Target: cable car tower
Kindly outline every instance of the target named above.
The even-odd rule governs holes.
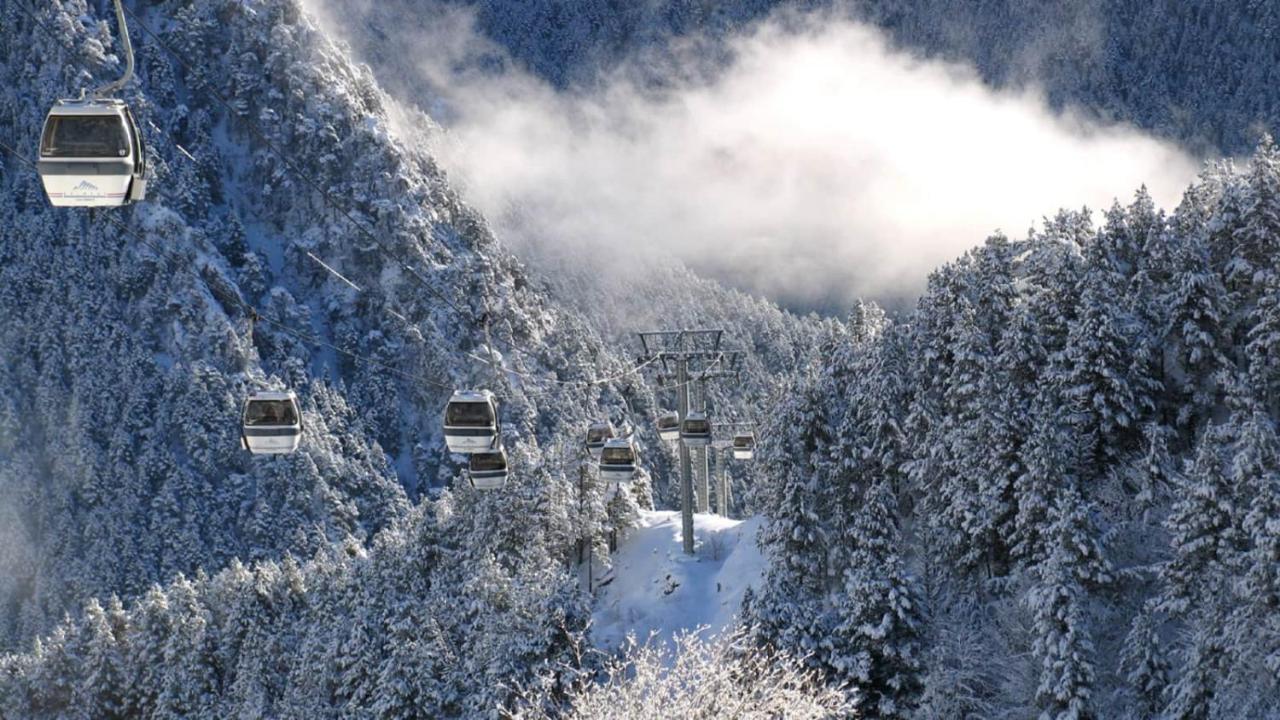
[[[636,362],[660,364],[664,378],[674,377],[679,399],[678,411],[682,422],[680,447],[682,534],[683,552],[687,554],[694,554],[693,517],[695,502],[691,448],[685,437],[700,445],[699,458],[701,468],[699,490],[700,507],[705,511],[708,494],[707,449],[713,424],[706,415],[706,383],[710,380],[738,377],[742,353],[722,350],[723,330],[718,329],[638,332],[643,352]],[[690,418],[690,384],[699,382],[699,405],[697,414]]]

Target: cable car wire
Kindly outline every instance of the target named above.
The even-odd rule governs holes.
[[[262,322],[305,342],[326,347],[372,367],[378,368],[410,382],[428,384],[440,389],[453,390],[453,386],[428,379],[410,375],[379,361],[369,359],[361,354],[337,346],[321,338],[301,332],[261,314],[249,303],[237,296],[234,301],[240,311],[257,322]],[[191,266],[182,262],[170,263],[175,257],[132,227],[108,213],[102,213],[101,217],[152,250],[168,266],[191,271],[195,277],[200,278]],[[541,379],[557,384],[572,385],[576,384],[597,385],[612,382],[637,372],[656,360],[651,359],[614,375],[588,380],[566,380],[544,377],[497,366],[501,370],[524,378]],[[37,168],[34,162],[22,155],[11,146],[0,140],[0,148],[19,161],[33,169]],[[358,291],[364,291],[343,277],[325,263],[311,256],[321,265]],[[488,363],[486,359],[468,352],[468,357]]]
[[[335,276],[344,283],[358,292],[363,292],[363,289],[355,283],[347,278],[315,255],[310,251],[306,249],[305,254],[311,259],[323,268]]]
[[[536,374],[523,372],[497,365],[500,370],[526,379],[543,379],[551,383],[565,385],[578,385],[589,386],[606,384],[637,373],[658,359],[654,358],[643,362],[611,376],[586,380],[550,378]],[[489,360],[481,356],[468,352],[467,356],[475,360],[489,364]]]
[[[369,366],[375,367],[413,383],[423,383],[445,390],[453,390],[453,386],[428,379],[411,375],[389,365],[366,357],[359,353],[339,347],[323,339],[296,330],[284,324],[258,313],[251,305],[237,295],[233,300],[238,309],[256,322],[263,322],[289,335],[308,343],[324,346]],[[191,271],[195,278],[200,279],[192,266],[182,262],[169,262],[177,257],[168,252],[133,228],[109,213],[100,213],[97,217],[102,217],[149,248],[171,269]],[[34,169],[35,164],[6,143],[0,140],[0,148],[22,163]]]

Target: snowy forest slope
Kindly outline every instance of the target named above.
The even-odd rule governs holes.
[[[468,718],[511,706],[521,685],[561,686],[583,668],[576,649],[591,615],[571,568],[578,538],[629,525],[651,497],[648,481],[612,500],[582,472],[580,434],[587,418],[638,424],[660,505],[672,458],[645,423],[659,399],[640,377],[593,387],[579,381],[628,368],[631,353],[617,341],[641,322],[726,323],[758,351],[742,384],[715,391],[721,413],[769,412],[754,478],[736,491],[771,519],[760,530],[766,578],[742,600],[762,640],[792,650],[840,682],[865,717],[1266,717],[1280,714],[1280,529],[1280,152],[1265,141],[1247,168],[1212,167],[1168,216],[1142,192],[1095,227],[1088,212],[1062,211],[1024,239],[997,236],[934,274],[916,312],[892,322],[874,305],[858,305],[847,322],[802,320],[673,267],[631,286],[644,314],[548,262],[535,273],[507,253],[426,154],[389,130],[385,94],[290,0],[167,0],[129,5],[192,65],[188,69],[138,27],[139,77],[128,98],[141,115],[156,172],[149,203],[117,214],[134,232],[123,232],[96,213],[52,212],[22,162],[2,155],[0,228],[0,648],[0,707],[21,717],[431,716]],[[49,101],[119,70],[99,4],[76,0],[18,6],[0,8],[0,87],[38,90],[0,93],[0,139],[28,153]],[[501,496],[472,492],[440,449],[438,414],[450,387],[490,385],[503,397],[515,473]],[[303,452],[283,459],[250,459],[236,444],[237,405],[247,390],[265,385],[299,389],[308,422]],[[1246,101],[1207,90],[1189,117],[1159,93],[1098,108],[1159,108],[1151,127],[1235,149],[1253,121],[1274,118],[1267,94]],[[1252,88],[1276,70],[1247,29],[1243,41],[1196,55],[1213,31],[1157,46],[1240,71]],[[1251,20],[1266,33],[1271,9],[1259,4],[1168,7],[1160,21],[1195,30]],[[634,12],[698,28],[704,6],[651,3]],[[910,4],[882,3],[883,23],[929,34]],[[976,15],[998,35],[1026,10],[993,2]],[[723,6],[731,24],[766,10],[765,2]],[[488,370],[483,316],[506,373]],[[576,39],[548,57],[574,56]],[[339,269],[356,290],[311,258]],[[784,388],[777,374],[802,367]]]
[[[1141,190],[1128,206],[1114,205],[1097,229],[1087,213],[1063,211],[1023,240],[997,236],[934,273],[916,311],[899,322],[848,323],[849,335],[833,340],[771,418],[757,503],[771,518],[760,534],[771,564],[751,610],[766,640],[809,654],[813,663],[858,689],[858,705],[872,717],[991,717],[1260,718],[1280,715],[1280,613],[1280,514],[1280,152],[1268,139],[1245,167],[1214,166],[1167,216]]]
[[[7,646],[39,634],[90,596],[140,596],[151,584],[218,571],[232,562],[312,554],[347,537],[364,543],[431,490],[455,485],[456,468],[442,451],[438,416],[451,387],[489,386],[501,395],[517,472],[564,472],[585,422],[599,418],[642,425],[655,400],[641,376],[590,387],[577,381],[616,374],[632,365],[634,347],[614,347],[499,246],[480,217],[461,202],[430,158],[390,134],[378,85],[326,39],[295,2],[130,4],[139,61],[128,98],[141,119],[155,170],[148,204],[118,212],[130,233],[94,214],[48,209],[33,171],[5,156],[0,314],[4,363],[0,365],[0,509],[6,521],[0,585],[0,639]],[[52,100],[120,70],[110,25],[82,0],[7,7],[2,12],[5,41],[0,59],[2,86],[35,90],[0,94],[0,137],[30,157],[44,111]],[[304,452],[284,458],[254,460],[238,447],[237,416],[244,393],[262,386],[293,387],[302,396],[307,425]],[[568,517],[561,500],[545,499],[542,534],[556,534],[556,523],[611,523],[602,501],[585,517]],[[502,374],[474,358],[487,356],[482,318],[487,318]],[[358,291],[320,266],[316,258],[338,270]],[[264,318],[250,326],[248,307]],[[554,496],[556,481],[537,491]]]

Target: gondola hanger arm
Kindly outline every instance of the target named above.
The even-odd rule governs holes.
[[[119,91],[131,80],[134,73],[135,62],[133,49],[121,0],[114,0],[115,11],[122,43],[122,47],[125,57],[125,69],[122,75],[118,79],[96,88],[92,92],[94,99],[105,99],[113,96]]]

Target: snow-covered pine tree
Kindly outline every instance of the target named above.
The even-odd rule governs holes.
[[[88,635],[84,650],[84,667],[74,703],[85,716],[112,720],[128,718],[134,713],[127,697],[128,687],[125,675],[127,668],[121,640],[129,630],[126,619],[117,599],[110,615],[95,598],[86,607],[84,621]]]
[[[1049,720],[1080,720],[1099,716],[1099,710],[1092,701],[1097,675],[1093,656],[1093,631],[1088,611],[1088,589],[1111,581],[1111,570],[1096,542],[1097,532],[1090,521],[1088,508],[1078,492],[1065,487],[1057,495],[1048,520],[1049,524],[1046,534],[1047,556],[1036,572],[1037,582],[1026,598],[1034,614],[1033,651],[1041,662],[1040,680],[1036,695],[1042,718]]]
[[[1268,283],[1277,272],[1276,261],[1280,256],[1280,150],[1268,134],[1261,140],[1251,159],[1246,184],[1237,186],[1239,217],[1225,226],[1222,231],[1229,233],[1229,238],[1223,238],[1230,250],[1224,270],[1224,284],[1233,297],[1232,305],[1243,314],[1251,310]]]
[[[1135,464],[1130,475],[1136,493],[1133,497],[1139,515],[1145,520],[1154,509],[1167,507],[1173,486],[1176,467],[1169,445],[1173,431],[1167,427],[1153,421],[1143,427],[1143,449],[1140,461]]]
[[[1136,616],[1125,641],[1121,664],[1128,686],[1128,690],[1133,696],[1133,714],[1140,720],[1156,720],[1164,706],[1164,696],[1171,680],[1171,664],[1160,642],[1160,628],[1157,618],[1159,611],[1152,607],[1147,607]]]
[[[1063,358],[1064,396],[1074,414],[1072,420],[1086,456],[1079,469],[1085,482],[1099,478],[1108,464],[1137,446],[1140,425],[1155,408],[1154,398],[1160,389],[1141,351],[1148,347],[1151,330],[1140,324],[1141,316],[1134,311],[1132,285],[1140,249],[1129,227],[1124,210],[1116,204],[1107,214],[1107,223],[1085,250],[1085,267],[1077,289],[1079,304],[1076,320],[1071,325]]]
[[[995,352],[988,334],[982,331],[974,308],[965,297],[957,297],[952,317],[954,338],[949,347],[948,375],[941,383],[943,387],[941,414],[935,421],[931,464],[937,483],[938,514],[930,520],[941,524],[941,536],[946,539],[948,555],[957,559],[960,569],[975,570],[981,561],[995,553],[995,531],[1001,508],[985,506],[980,488],[984,475],[985,451],[990,440],[982,421],[984,414],[982,391],[989,377],[991,359]]]
[[[1228,479],[1224,465],[1229,447],[1229,430],[1215,425],[1203,434],[1197,447],[1195,459],[1179,483],[1178,497],[1166,522],[1171,538],[1172,557],[1161,573],[1163,588],[1162,608],[1175,614],[1184,614],[1206,606],[1203,600],[1215,596],[1223,578],[1239,562],[1238,554],[1244,542],[1240,527],[1240,512],[1236,489]]]
[[[766,431],[772,440],[761,448],[762,475],[768,477],[764,505],[770,508],[767,521],[757,539],[770,561],[761,590],[755,597],[752,617],[744,620],[758,624],[760,637],[776,647],[789,648],[812,663],[820,664],[823,659],[815,656],[826,639],[825,595],[830,584],[828,561],[830,542],[825,527],[829,519],[821,503],[827,494],[823,485],[832,479],[826,459],[831,430],[826,419],[833,400],[826,387],[811,377],[794,381],[772,419],[772,426]]]
[[[1249,319],[1250,327],[1244,352],[1248,362],[1248,382],[1267,412],[1273,417],[1280,416],[1280,271],[1266,274],[1266,279],[1262,284],[1261,292]]]
[[[1236,440],[1228,480],[1239,494],[1243,516],[1240,528],[1246,548],[1240,559],[1240,574],[1233,585],[1237,599],[1230,610],[1224,635],[1231,652],[1231,667],[1226,679],[1245,692],[1235,694],[1243,704],[1236,711],[1246,714],[1264,716],[1280,712],[1280,603],[1280,443],[1273,418],[1264,412],[1260,403],[1240,409],[1236,422]],[[1223,603],[1225,594],[1220,592],[1216,602]]]
[[[1248,471],[1251,462],[1235,462],[1236,441],[1244,431],[1239,412],[1223,424],[1211,426],[1201,437],[1194,462],[1190,467],[1168,521],[1173,555],[1161,572],[1162,591],[1159,607],[1183,625],[1187,640],[1182,644],[1177,677],[1166,693],[1165,718],[1213,718],[1244,696],[1229,692],[1234,658],[1240,650],[1239,636],[1229,636],[1230,618],[1240,608],[1238,594],[1230,590],[1246,563],[1249,538],[1243,527],[1245,500],[1233,474]]]
[[[1167,704],[1160,718],[1170,720],[1207,720],[1218,716],[1215,702],[1219,695],[1220,678],[1226,666],[1226,651],[1219,633],[1222,628],[1210,625],[1196,627],[1188,640],[1184,641],[1188,647],[1183,653],[1182,672],[1177,681],[1166,690]]]
[[[829,661],[837,680],[847,684],[851,700],[859,716],[871,718],[910,718],[921,694],[921,639],[925,617],[922,594],[899,553],[901,536],[896,515],[896,499],[884,478],[869,480],[860,493],[862,507],[851,526],[849,535],[837,541],[848,547],[841,583],[832,601],[837,620],[832,635],[832,648]]]
[[[1046,560],[1054,551],[1051,537],[1053,510],[1064,493],[1079,493],[1081,486],[1079,465],[1084,457],[1075,426],[1068,418],[1068,410],[1064,406],[1061,392],[1050,379],[1042,383],[1033,408],[1031,435],[1022,448],[1020,463],[1025,471],[1014,481],[1014,491],[1017,508],[1010,545],[1015,557],[1028,568]]]
[[[1168,389],[1179,391],[1181,402],[1166,402],[1187,439],[1194,437],[1217,399],[1217,372],[1225,363],[1230,350],[1230,332],[1227,323],[1226,290],[1212,263],[1207,229],[1213,200],[1208,188],[1192,187],[1171,219],[1171,233],[1169,239],[1169,281],[1158,293],[1157,303],[1165,309],[1163,373],[1168,380]]]

